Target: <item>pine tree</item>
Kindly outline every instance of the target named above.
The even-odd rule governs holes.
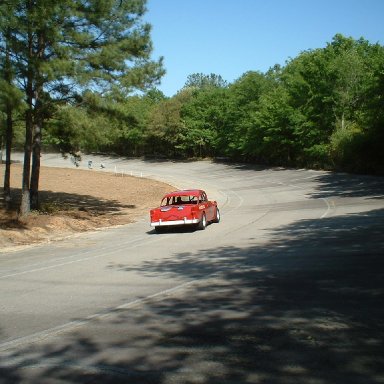
[[[9,43],[13,28],[13,18],[9,10],[10,5],[4,2],[0,7],[0,94],[0,103],[1,109],[4,113],[5,162],[4,185],[3,191],[4,193],[4,199],[6,208],[10,208],[11,198],[10,178],[11,174],[11,151],[13,135],[13,118],[14,112],[21,106],[21,95],[20,93],[13,83],[14,76],[11,59],[11,53]]]

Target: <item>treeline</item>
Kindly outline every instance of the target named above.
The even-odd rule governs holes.
[[[43,19],[33,5],[40,2],[29,0],[13,0],[0,7],[0,60],[0,107],[2,112],[1,139],[9,152],[11,147],[23,147],[25,151],[23,185],[24,207],[20,210],[28,213],[29,205],[37,207],[38,175],[41,148],[59,150],[63,153],[105,152],[128,156],[144,156],[174,158],[224,157],[232,160],[271,165],[318,168],[384,175],[384,46],[337,35],[323,48],[305,51],[282,66],[276,65],[265,73],[250,70],[232,83],[228,83],[218,74],[191,74],[186,80],[185,86],[172,97],[166,97],[155,86],[163,74],[162,61],[151,62],[150,26],[140,24],[145,1],[127,2],[89,2],[66,0],[67,8],[51,0],[40,3],[48,15]],[[8,193],[9,185],[4,184],[4,193]],[[110,13],[114,13],[114,23],[110,19]]]
[[[65,151],[73,150],[111,152],[128,156],[159,156],[177,158],[223,157],[236,160],[273,165],[343,170],[363,173],[384,174],[384,48],[378,44],[371,44],[364,39],[356,40],[337,35],[323,48],[305,51],[282,66],[277,65],[265,73],[248,71],[230,85],[218,75],[191,74],[183,87],[174,97],[166,98],[160,91],[153,89],[141,95],[124,97],[120,94],[101,95],[95,92],[87,92],[82,95],[81,103],[62,105],[48,123],[45,142]]]

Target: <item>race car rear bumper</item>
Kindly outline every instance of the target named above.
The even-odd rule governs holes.
[[[157,222],[151,222],[150,225],[151,227],[166,226],[183,225],[194,224],[198,224],[200,220],[198,219],[189,219],[185,218],[180,220],[164,221],[160,220]]]

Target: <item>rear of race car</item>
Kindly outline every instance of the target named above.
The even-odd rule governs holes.
[[[201,219],[201,213],[197,205],[167,205],[154,209],[150,210],[150,226],[155,228],[160,227],[182,225],[195,225],[199,223]]]

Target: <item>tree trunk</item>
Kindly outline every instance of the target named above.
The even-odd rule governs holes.
[[[39,209],[39,187],[40,167],[41,147],[41,143],[43,119],[43,106],[42,102],[43,90],[43,80],[38,69],[35,73],[35,78],[36,80],[34,94],[35,101],[34,118],[34,125],[32,155],[32,168],[30,189],[31,209]],[[37,35],[38,37],[37,56],[39,61],[43,61],[43,58],[45,46],[45,37],[43,31],[39,31]]]
[[[11,192],[10,185],[11,163],[11,152],[13,132],[12,109],[12,105],[7,105],[7,109],[6,114],[7,114],[6,125],[6,144],[5,142],[6,150],[5,170],[4,179],[4,194],[5,208],[10,210],[11,204]]]
[[[34,133],[32,153],[32,169],[31,178],[30,189],[31,209],[39,209],[39,187],[40,167],[41,145],[41,126],[39,121],[34,128]]]
[[[25,146],[24,149],[24,163],[23,167],[22,188],[22,194],[20,208],[20,217],[27,216],[30,212],[30,176],[32,144],[32,113],[31,109],[28,109],[26,116]]]
[[[33,74],[29,73],[27,88],[27,100],[28,108],[26,112],[25,119],[25,135],[24,158],[23,172],[22,183],[22,195],[20,207],[20,216],[22,217],[28,215],[30,212],[30,184],[31,162],[32,145],[33,123],[33,90],[32,75]]]
[[[10,175],[11,173],[11,152],[13,133],[13,126],[12,113],[13,111],[12,104],[9,99],[6,102],[6,128],[5,147],[6,153],[4,181],[4,190],[3,188],[5,207],[6,209],[10,209],[11,203]],[[8,43],[6,49],[6,53],[4,71],[4,78],[7,83],[11,85],[12,79],[12,74],[10,61],[9,54]],[[10,31],[8,29],[6,36],[9,40]]]
[[[28,32],[28,64],[26,86],[26,94],[27,108],[25,116],[25,135],[24,160],[22,182],[22,194],[19,214],[22,217],[27,216],[30,212],[30,184],[31,162],[32,143],[33,125],[33,103],[34,93],[33,82],[34,78],[33,59],[34,56],[33,51],[33,34],[30,29]],[[33,3],[28,0],[27,5],[28,10],[32,9]]]

